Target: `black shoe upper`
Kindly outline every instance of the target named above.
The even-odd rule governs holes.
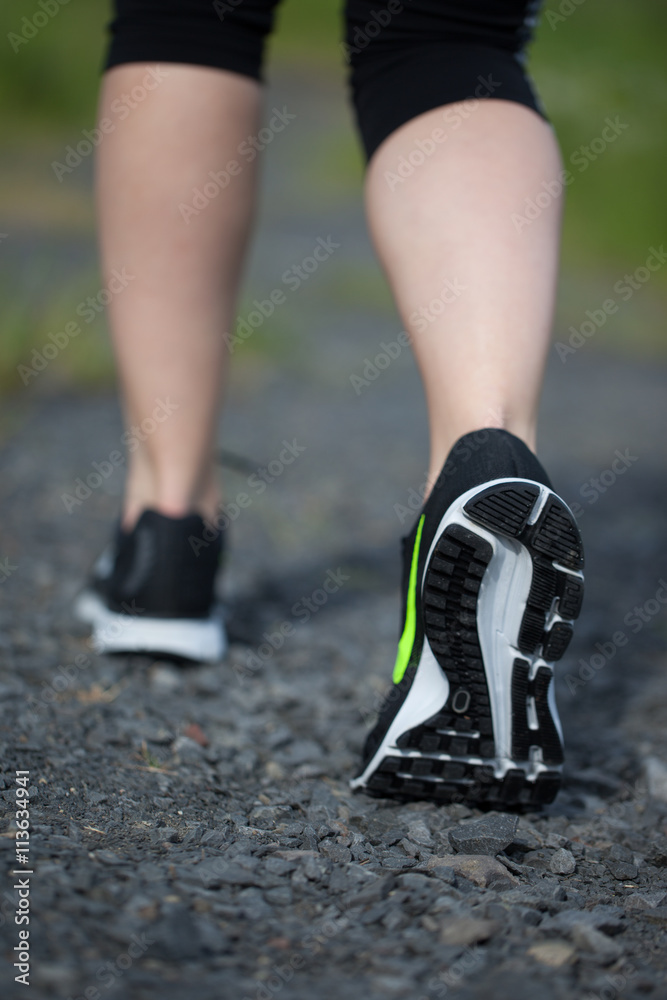
[[[214,585],[223,549],[223,532],[207,528],[200,515],[192,514],[179,518],[171,518],[152,510],[145,510],[130,533],[117,529],[108,574],[103,573],[98,564],[93,579],[93,587],[103,598],[111,611],[162,618],[207,618],[215,601]]]

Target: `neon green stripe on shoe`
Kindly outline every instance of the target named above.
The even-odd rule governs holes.
[[[416,603],[417,573],[420,543],[424,519],[422,514],[419,523],[413,551],[410,573],[407,600],[405,624],[398,646],[397,656],[393,672],[393,682],[397,684],[402,680],[410,660],[410,656],[414,643],[416,631]]]

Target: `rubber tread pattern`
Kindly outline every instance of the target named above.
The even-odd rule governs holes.
[[[579,616],[582,606],[584,591],[583,583],[580,578],[572,576],[568,574],[559,574],[558,589],[559,600],[558,611],[563,618],[575,619]]]
[[[492,486],[483,491],[465,506],[465,511],[471,519],[490,528],[510,537],[518,537],[523,531],[540,492],[538,486],[516,484],[502,487]]]
[[[560,738],[548,704],[548,691],[553,675],[551,668],[545,665],[539,667],[533,680],[529,680],[530,664],[526,660],[516,658],[513,665],[511,694],[512,706],[512,756],[515,761],[526,761],[530,759],[532,748],[538,748],[541,752],[542,763],[553,765],[563,764],[563,753]],[[528,701],[533,698],[538,725],[538,729],[530,729],[528,719]]]
[[[547,625],[551,611],[557,611],[561,618],[574,619],[580,614],[583,597],[583,584],[580,577],[558,567],[566,567],[576,572],[583,564],[583,548],[576,523],[564,503],[554,496],[550,495],[534,526],[527,523],[540,491],[533,486],[517,487],[509,484],[491,487],[464,506],[465,513],[473,520],[487,528],[518,540],[529,550],[533,561],[533,574],[525,612],[519,631],[518,649],[526,655],[542,654],[549,661],[559,660],[564,654],[574,631],[569,623],[556,621],[550,629]],[[531,497],[532,508],[526,508]]]
[[[397,741],[399,749],[464,756],[495,757],[495,751],[489,694],[477,629],[476,608],[481,579],[493,554],[492,546],[484,539],[460,525],[451,525],[442,534],[436,545],[426,573],[422,599],[426,635],[436,659],[448,678],[450,689],[448,701],[442,709],[419,726],[403,734]],[[452,707],[462,690],[471,696],[465,713],[456,713]]]
[[[557,621],[546,635],[543,645],[543,655],[546,660],[551,661],[559,660],[564,654],[568,646],[573,634],[573,628],[569,623]]]
[[[545,764],[558,765],[563,764],[563,751],[560,737],[548,704],[548,690],[553,678],[552,670],[546,666],[540,666],[533,681],[533,688],[538,725],[539,744],[542,748],[542,759]]]
[[[529,678],[530,665],[527,660],[515,659],[513,667],[511,692],[512,714],[512,757],[516,760],[528,760],[530,748],[530,733],[527,718],[527,702],[529,691],[528,676]]]
[[[496,779],[492,768],[472,762],[452,761],[434,758],[387,755],[380,763],[364,790],[370,795],[416,799],[427,799],[443,803],[460,802],[495,807],[523,806],[527,808],[548,804],[553,801],[560,787],[561,776],[558,771],[543,771],[533,780],[528,779],[525,771],[519,768],[508,770],[501,781]]]
[[[550,496],[535,527],[535,532],[532,544],[535,549],[547,555],[552,559],[573,570],[580,570],[584,565],[583,548],[578,530],[572,516],[563,502],[554,496]]]

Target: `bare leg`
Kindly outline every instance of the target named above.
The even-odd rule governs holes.
[[[430,483],[437,476],[453,443],[463,434],[484,427],[503,427],[520,437],[534,450],[536,414],[552,319],[558,261],[561,205],[558,197],[531,223],[518,231],[511,215],[524,215],[525,201],[543,190],[541,182],[556,179],[562,164],[552,129],[533,111],[516,103],[492,99],[469,105],[448,105],[450,123],[459,111],[460,128],[448,127],[441,108],[417,117],[391,135],[380,147],[371,161],[367,181],[367,210],[376,248],[388,275],[403,322],[413,338],[413,347],[425,387],[431,434]],[[448,137],[403,180],[396,171],[402,156],[416,163],[417,140],[426,140],[434,129],[443,129]]]
[[[170,63],[160,67],[168,75],[122,122],[114,118],[112,102],[142,83],[148,67],[140,62],[113,67],[105,76],[100,99],[100,118],[109,117],[118,124],[100,144],[97,171],[97,193],[102,265],[106,281],[115,267],[133,278],[110,302],[109,315],[128,427],[141,425],[162,400],[175,409],[130,455],[124,521],[129,528],[146,506],[175,517],[195,509],[211,518],[218,498],[212,472],[212,454],[227,350],[222,335],[232,324],[241,267],[253,209],[257,170],[249,163],[197,214],[186,220],[179,205],[192,205],[193,189],[202,186],[237,157],[239,144],[257,129],[261,89],[254,80],[222,70]]]

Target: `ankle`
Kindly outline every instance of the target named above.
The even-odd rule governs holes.
[[[205,486],[188,488],[186,484],[159,484],[157,477],[146,474],[147,470],[135,470],[131,468],[128,474],[121,524],[125,531],[131,531],[144,510],[151,509],[169,518],[181,518],[193,513],[200,514],[205,521],[211,521],[217,514],[221,499],[221,493],[211,470],[207,476]]]

